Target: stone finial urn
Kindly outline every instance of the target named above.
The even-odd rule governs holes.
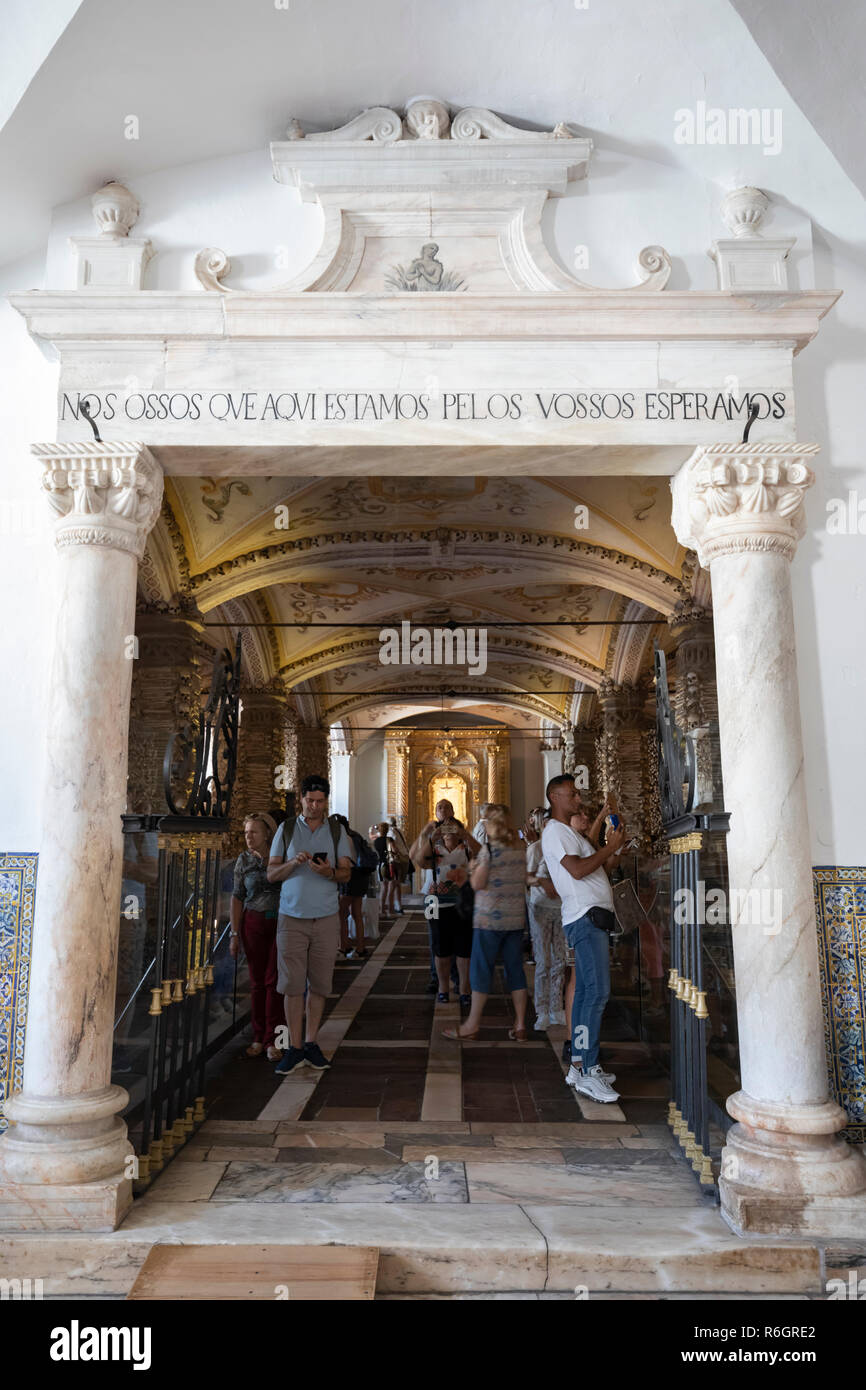
[[[747,186],[732,191],[724,199],[721,205],[721,214],[726,226],[735,238],[752,237],[760,237],[759,227],[769,206],[769,198],[759,188]]]
[[[126,187],[116,182],[109,182],[92,196],[92,208],[94,219],[101,234],[106,237],[117,238],[127,237],[138,217],[140,209],[137,199]]]

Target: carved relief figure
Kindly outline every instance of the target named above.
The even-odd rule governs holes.
[[[439,248],[437,243],[427,243],[422,246],[420,256],[411,261],[407,270],[401,265],[394,266],[392,272],[385,277],[386,286],[395,290],[425,292],[458,290],[466,287],[462,277],[451,271],[446,272],[442,263],[437,257]]]
[[[418,288],[437,290],[444,274],[444,265],[437,259],[438,245],[434,243],[428,243],[422,247],[421,256],[410,263],[406,278],[411,281],[418,281]]]

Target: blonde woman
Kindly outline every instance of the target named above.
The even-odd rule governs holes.
[[[276,831],[276,824],[268,813],[254,811],[244,819],[245,849],[235,861],[230,914],[231,925],[230,954],[236,958],[241,947],[247,960],[250,984],[253,1042],[246,1050],[247,1057],[258,1057],[266,1051],[268,1060],[278,1063],[283,1053],[275,1044],[275,1030],[283,1024],[283,997],[277,991],[277,961],[276,938],[280,885],[269,883],[267,877],[269,848]]]
[[[498,806],[486,817],[487,841],[481,847],[470,874],[470,881],[475,892],[472,947],[470,963],[471,1007],[465,1023],[458,1030],[444,1030],[444,1036],[460,1040],[477,1037],[486,1001],[492,987],[493,972],[497,959],[501,957],[514,1008],[515,1022],[508,1036],[514,1041],[525,1041],[526,1034],[527,987],[523,964],[522,944],[524,931],[526,869],[524,848],[508,812]]]

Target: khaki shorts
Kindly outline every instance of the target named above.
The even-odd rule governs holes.
[[[277,991],[284,995],[294,996],[303,995],[307,982],[311,992],[326,997],[331,993],[334,965],[340,941],[340,914],[308,919],[279,914],[276,938],[278,962]]]

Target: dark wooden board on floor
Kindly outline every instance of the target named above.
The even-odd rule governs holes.
[[[379,1254],[376,1247],[212,1244],[208,1245],[155,1245],[148,1255],[127,1298],[134,1301],[236,1300],[287,1301],[370,1301],[374,1298]]]

